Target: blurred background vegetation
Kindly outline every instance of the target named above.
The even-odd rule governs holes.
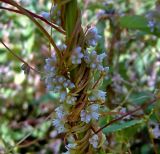
[[[106,63],[110,68],[108,79],[102,84],[102,88],[107,91],[107,99],[106,104],[109,111],[118,110],[124,108],[128,111],[133,110],[152,98],[154,94],[159,93],[160,79],[160,38],[160,29],[157,28],[152,31],[148,25],[147,14],[151,13],[158,24],[160,20],[159,15],[158,4],[156,0],[101,0],[78,0],[80,9],[82,10],[82,24],[84,29],[88,25],[93,24],[97,26],[99,32],[102,36],[96,48],[98,52],[106,51],[107,55]],[[1,43],[0,45],[0,154],[6,153],[25,154],[58,154],[66,151],[63,141],[64,136],[56,133],[51,123],[52,115],[56,106],[56,100],[57,96],[54,93],[46,91],[44,83],[43,76],[31,70],[29,74],[25,74],[21,69],[22,63],[15,58]],[[118,154],[130,153],[137,154],[147,154],[160,153],[160,141],[158,137],[154,136],[153,132],[155,125],[158,125],[160,121],[160,106],[158,101],[156,104],[152,105],[145,109],[139,111],[135,114],[130,116],[130,119],[125,119],[108,127],[103,130],[106,136],[108,142],[107,153]],[[27,17],[6,10],[0,9],[0,39],[4,41],[10,48],[15,53],[39,71],[43,72],[44,62],[49,55],[50,45],[47,40],[31,21]],[[16,0],[25,8],[35,13],[40,15],[42,11],[49,12],[52,5],[52,0]],[[39,20],[39,21],[50,33],[58,45],[64,39],[58,32]],[[112,119],[120,115],[107,115],[99,122],[102,126]],[[12,7],[0,1],[0,6],[11,8]]]

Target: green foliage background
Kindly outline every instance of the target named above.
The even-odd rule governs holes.
[[[160,82],[160,67],[160,31],[156,29],[152,32],[148,26],[148,22],[145,17],[147,13],[155,11],[156,4],[156,0],[136,0],[132,1],[126,0],[113,0],[111,4],[109,1],[102,0],[98,1],[92,0],[85,1],[79,0],[78,2],[79,6],[82,11],[82,22],[83,28],[90,24],[95,24],[98,28],[98,30],[102,37],[95,49],[100,53],[105,50],[108,56],[106,62],[110,69],[108,79],[102,84],[102,88],[107,91],[107,102],[108,112],[122,107],[126,107],[128,111],[133,110],[152,98],[154,93],[158,93]],[[63,141],[64,135],[57,135],[51,123],[51,119],[54,114],[54,109],[57,103],[57,96],[54,94],[45,90],[43,76],[31,71],[29,75],[25,75],[21,69],[21,63],[6,50],[2,44],[0,44],[0,153],[33,154],[44,154],[61,153],[65,151],[65,147]],[[136,114],[132,115],[130,120],[123,120],[113,124],[103,130],[106,136],[108,143],[107,153],[120,154],[126,153],[141,154],[145,154],[160,153],[160,143],[159,139],[155,139],[151,131],[150,123],[160,123],[159,112],[160,106],[158,100],[156,104],[149,106],[147,109],[139,111]],[[49,55],[50,45],[47,40],[31,21],[25,16],[4,10],[0,10],[0,39],[3,39],[14,52],[21,57],[38,70],[43,72],[43,68],[45,60]],[[20,1],[22,6],[39,15],[43,10],[49,12],[51,5],[51,1],[45,0],[28,0],[24,1]],[[60,40],[64,39],[59,33],[45,24],[39,21],[52,35],[57,44],[60,44]],[[101,127],[117,116],[107,115],[100,121]],[[99,10],[105,10],[107,14],[100,16]],[[3,6],[2,2],[0,2],[0,6]],[[105,6],[104,2],[108,2]],[[106,153],[102,151],[101,154]],[[114,14],[111,13],[114,10]]]

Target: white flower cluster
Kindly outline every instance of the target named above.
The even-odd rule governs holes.
[[[84,53],[83,54],[82,49],[80,46],[76,46],[78,47],[74,48],[71,56],[71,60],[72,64],[81,64],[82,60],[83,59],[86,63],[88,67],[94,70],[102,71],[101,72],[105,75],[104,76],[108,73],[109,67],[104,67],[103,64],[104,58],[106,58],[106,54],[104,53],[98,55],[96,51],[95,50],[91,51],[90,52],[88,48],[84,51]],[[99,41],[100,36],[98,34],[96,27],[92,27],[88,29],[86,36],[86,42],[88,47],[93,47],[96,46],[98,39]]]
[[[81,59],[82,59],[84,55],[83,54],[81,51],[82,50],[81,47],[80,48],[79,46],[75,48],[73,52],[71,57],[72,61],[72,64],[80,64],[81,63]]]
[[[152,133],[154,138],[159,139],[160,139],[160,126],[157,122],[155,125],[154,123],[154,128],[152,128]]]
[[[98,36],[98,32],[96,27],[92,27],[90,28],[89,28],[87,33],[86,36],[87,44],[90,46],[95,46],[98,40],[101,38],[99,34]]]
[[[90,138],[89,139],[90,144],[95,148],[98,148],[98,144],[99,140],[98,135],[94,134],[96,135],[94,135]]]
[[[67,96],[66,100],[65,100],[67,104],[74,105],[75,105],[75,103],[77,99],[77,98],[71,95],[67,95]]]
[[[152,11],[154,12],[150,11],[146,16],[146,18],[148,22],[148,24],[147,25],[151,32],[153,33],[155,30],[160,31],[160,24],[158,16],[155,15],[160,13],[157,11],[158,12],[154,11],[156,12]]]
[[[92,120],[98,120],[100,115],[99,112],[100,108],[100,104],[103,103],[104,103],[106,95],[106,92],[105,92],[101,90],[92,90],[91,94],[90,92],[88,99],[90,103],[91,102],[93,104],[89,104],[84,110],[82,110],[80,115],[81,117],[81,121],[86,122],[84,123],[88,123]]]
[[[148,27],[149,27],[151,32],[154,32],[155,26],[156,26],[156,22],[153,20],[149,20],[148,23]]]
[[[55,55],[52,55],[51,58],[47,58],[45,61],[46,63],[44,67],[45,71],[47,75],[46,81],[47,80],[48,80],[52,77],[53,77],[57,74],[57,70],[56,66],[57,60]]]
[[[78,102],[79,96],[78,94],[71,93],[77,88],[74,84],[70,79],[70,75],[69,71],[68,74],[64,75],[62,74],[58,67],[59,65],[58,60],[54,54],[50,58],[46,59],[46,63],[44,67],[46,74],[45,82],[47,89],[59,94],[59,100],[61,104],[60,106],[55,109],[56,113],[56,117],[53,121],[53,125],[59,134],[67,131],[68,130],[66,126],[67,116],[69,115],[70,111],[71,108],[76,106],[76,102]],[[98,54],[95,50],[89,51],[89,47],[84,49],[81,46],[77,45],[76,47],[72,49],[71,54],[71,56],[66,60],[69,60],[69,64],[72,64],[73,66],[80,65],[82,62],[86,64],[86,68],[87,67],[92,71],[98,71],[100,74],[100,80],[102,75],[102,80],[106,76],[108,72],[108,67],[103,66],[104,58],[106,57],[106,53]],[[91,87],[91,89],[88,88],[87,93],[87,102],[83,109],[81,110],[79,118],[81,122],[88,124],[99,119],[100,115],[100,110],[101,104],[105,102],[106,92],[102,91],[97,88],[100,85],[97,85],[95,80],[96,89]],[[95,46],[97,42],[100,37],[98,34],[97,30],[95,27],[91,27],[87,32],[86,37],[86,42],[87,47]],[[94,147],[92,148],[97,148],[99,143],[97,135],[93,135],[89,140],[90,144]],[[58,47],[62,54],[65,54],[66,48],[67,50],[66,45],[63,45]],[[68,148],[73,147],[69,143]]]
[[[104,58],[106,58],[106,54],[104,53],[98,55],[96,51],[95,50],[91,51],[90,52],[87,48],[84,52],[83,54],[82,49],[80,46],[78,46],[75,48],[74,49],[72,53],[71,60],[72,64],[81,64],[82,60],[83,59],[86,63],[88,67],[94,70],[97,70],[102,72],[105,77],[108,72],[109,68],[110,67],[104,67],[103,64]],[[88,47],[92,47],[96,46],[98,39],[99,41],[100,35],[98,35],[98,32],[96,28],[97,27],[92,27],[88,29],[86,36],[86,42]]]
[[[61,133],[66,131],[65,126],[64,128],[65,120],[65,115],[67,114],[64,109],[63,106],[59,106],[61,107],[58,107],[55,109],[56,113],[56,117],[53,121],[53,127],[54,125],[58,133]]]
[[[75,105],[77,98],[73,96],[72,95],[70,92],[75,86],[74,83],[71,82],[70,79],[65,77],[66,76],[61,75],[59,70],[58,69],[57,65],[58,65],[57,59],[55,55],[52,55],[51,58],[46,59],[45,61],[46,63],[44,67],[46,74],[45,82],[47,89],[47,90],[52,91],[59,94],[59,101],[70,105]],[[65,118],[67,115],[67,111],[64,110],[64,104],[61,105],[61,106],[55,109],[56,113],[56,117],[53,121],[53,125],[54,125],[58,133],[61,133],[66,131],[65,124],[66,123]]]
[[[40,17],[41,15],[44,19],[49,20],[50,20],[50,13],[44,11],[40,13]]]
[[[88,106],[84,109],[86,110],[82,110],[80,115],[81,117],[81,121],[88,123],[92,120],[98,120],[99,116],[99,105],[97,104],[92,104]]]
[[[41,16],[47,20],[50,20],[48,21],[52,20],[58,25],[60,25],[61,21],[60,20],[60,16],[61,14],[60,9],[59,11],[57,5],[56,5],[52,7],[50,12],[46,12],[44,11],[40,13],[40,17]]]
[[[90,51],[85,51],[84,56],[84,61],[87,63],[88,67],[94,70],[97,70],[101,72],[106,79],[107,74],[109,70],[109,67],[107,67],[103,66],[103,61],[106,56],[106,55],[107,54],[103,53],[99,55],[98,55],[96,51],[88,52]]]
[[[55,56],[51,56],[53,57],[46,59],[46,65],[44,67],[45,70],[47,75],[45,81],[45,85],[46,83],[47,90],[52,91],[56,93],[59,93],[60,95],[60,101],[63,102],[67,97],[67,89],[71,90],[72,89],[76,86],[70,81],[70,80],[63,76],[58,74],[58,70],[56,66],[57,64],[57,60]]]
[[[101,90],[93,90],[89,96],[89,100],[93,102],[100,102],[100,103],[105,101],[106,94],[107,93]]]
[[[103,60],[106,56],[106,54],[104,53],[99,55],[98,56],[96,51],[92,51],[90,54],[87,50],[85,53],[84,59],[86,63],[87,63],[90,68],[99,70],[100,71],[104,70],[103,69],[103,65],[102,64]]]

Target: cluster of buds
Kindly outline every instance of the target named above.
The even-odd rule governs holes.
[[[72,139],[66,146],[68,153],[74,153],[76,151],[81,149],[82,153],[85,153],[87,149],[90,149],[92,152],[95,151],[102,146],[102,139],[103,133],[94,134],[94,130],[98,130],[99,128],[97,122],[101,116],[102,104],[104,109],[104,104],[106,96],[106,92],[99,90],[100,84],[107,75],[109,68],[104,65],[104,60],[107,54],[103,53],[99,54],[95,51],[95,47],[99,39],[101,38],[96,27],[91,27],[86,30],[82,43],[74,44],[71,48],[70,44],[63,44],[60,46],[58,48],[64,57],[59,58],[57,54],[51,56],[50,58],[46,59],[46,63],[44,67],[46,74],[45,82],[47,90],[52,91],[59,95],[59,106],[55,110],[55,117],[53,121],[53,125],[58,133],[65,133],[68,138],[69,135]],[[96,72],[96,78],[94,75]]]
[[[149,12],[146,16],[148,23],[148,25],[147,25],[149,29],[150,27],[150,31],[153,32],[158,31],[159,33],[160,29],[160,24],[159,17],[158,13],[159,15],[159,11],[153,11]]]
[[[41,16],[47,20],[52,21],[56,24],[59,25],[61,24],[60,18],[60,14],[61,14],[60,10],[59,10],[57,5],[56,5],[52,7],[50,12],[46,12],[44,11],[40,13],[40,17]]]
[[[152,123],[151,126],[152,130],[151,128],[151,131],[153,138],[158,139],[160,139],[160,125],[157,123]]]

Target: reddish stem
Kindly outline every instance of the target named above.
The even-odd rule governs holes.
[[[1,42],[7,50],[15,57],[20,61],[26,65],[28,67],[34,71],[38,73],[44,73],[42,72],[41,72],[35,69],[31,66],[25,61],[20,57],[13,52],[2,40],[0,40],[0,44]]]
[[[99,133],[99,132],[108,126],[120,120],[129,115],[131,115],[136,112],[142,109],[144,109],[148,106],[153,104],[154,103],[159,99],[160,99],[160,97],[156,98],[153,99],[153,100],[148,103],[144,104],[141,106],[132,111],[129,112],[120,117],[113,120],[108,123],[95,132],[95,134]]]
[[[56,25],[50,22],[41,16],[34,13],[26,9],[24,9],[34,17],[41,20],[49,25],[55,29],[63,34],[65,34],[65,31],[64,30],[60,28]],[[11,11],[17,13],[24,15],[26,15],[24,13],[18,10],[14,9],[1,6],[0,5],[0,9]],[[11,3],[5,2],[9,4]]]

